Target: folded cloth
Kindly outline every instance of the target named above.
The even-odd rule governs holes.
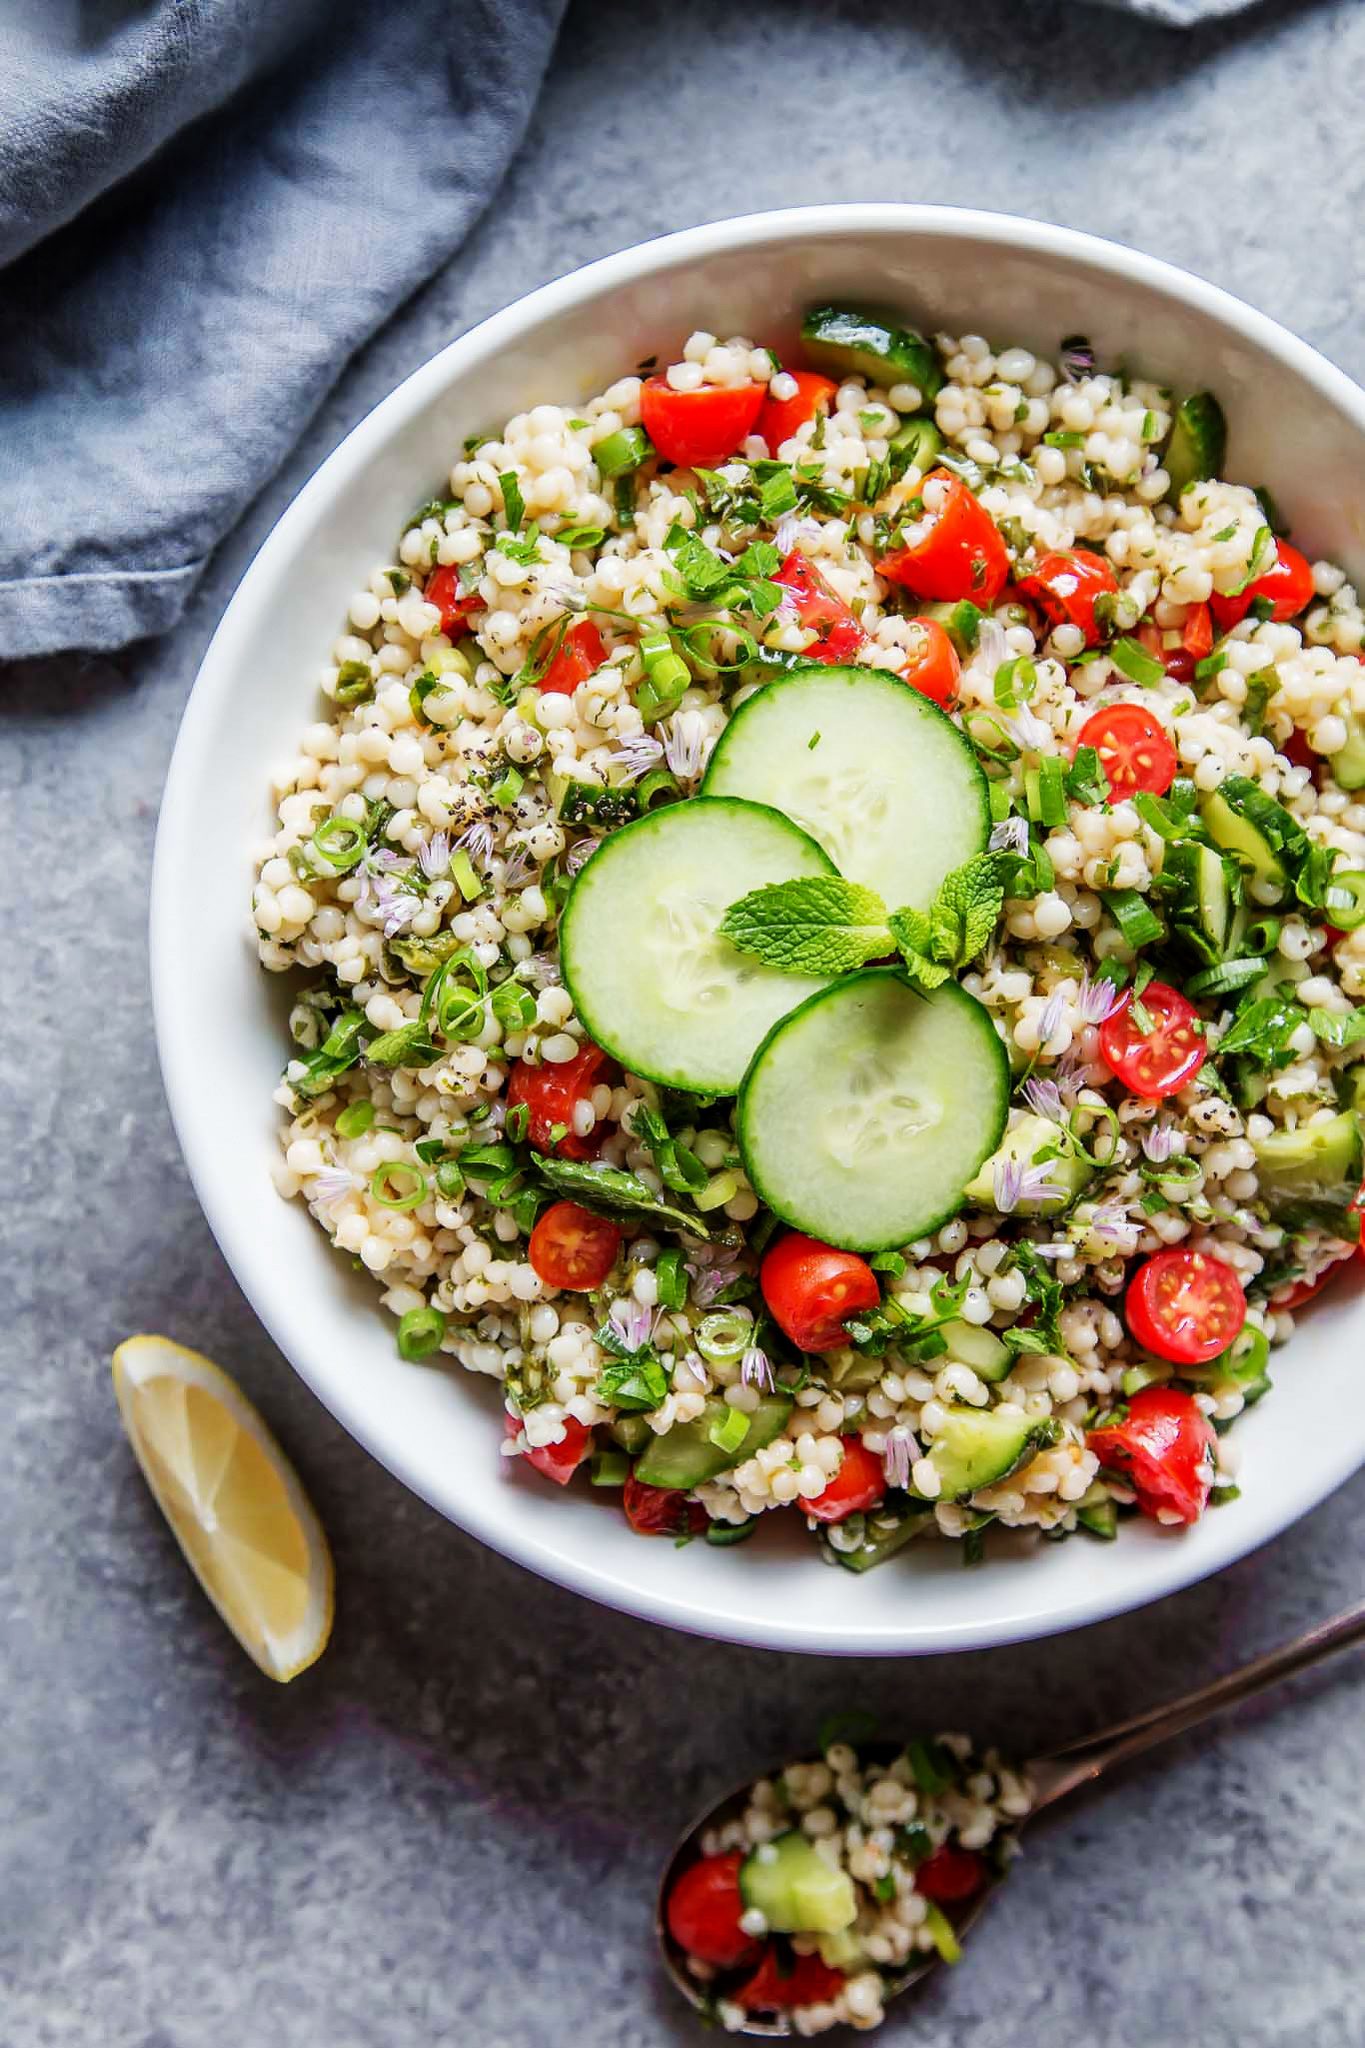
[[[169,628],[179,616],[210,552],[283,459],[350,354],[412,290],[448,260],[494,193],[530,117],[565,0],[104,0],[0,0],[0,491],[0,659],[72,648],[110,649]],[[1247,0],[1110,0],[1113,4],[1184,26],[1238,9]]]
[[[114,0],[9,0],[0,27],[0,501],[0,658],[79,648],[109,649],[168,628],[179,616],[208,555],[282,460],[353,350],[457,248],[490,199],[526,129],[565,0]]]

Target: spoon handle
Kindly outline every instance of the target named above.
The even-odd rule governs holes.
[[[1107,1770],[1340,1651],[1365,1640],[1365,1606],[1364,1602],[1292,1641],[1201,1688],[1091,1736],[1046,1753],[1028,1767],[1035,1792],[1034,1813],[1064,1797],[1083,1784],[1097,1779]]]

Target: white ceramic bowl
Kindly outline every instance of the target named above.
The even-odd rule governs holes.
[[[972,331],[1054,355],[1062,336],[1087,333],[1105,364],[1122,359],[1179,388],[1214,387],[1231,420],[1230,475],[1272,487],[1301,544],[1365,573],[1365,397],[1345,376],[1279,326],[1198,279],[1116,245],[1026,220],[925,206],[847,205],[766,214],[694,229],[612,256],[543,288],[458,339],[413,374],[354,430],[293,501],[242,580],[208,651],[185,715],[162,806],[153,881],[152,968],[158,1041],[171,1108],[198,1195],[233,1272],[279,1346],[336,1417],[410,1488],[496,1550],[579,1592],[645,1618],[744,1643],[827,1653],[913,1654],[997,1644],[1076,1626],[1154,1599],[1218,1569],[1289,1525],[1365,1461],[1365,1416],[1355,1355],[1365,1311],[1350,1294],[1322,1303],[1275,1368],[1276,1391],[1237,1426],[1244,1496],[1185,1534],[1128,1526],[1114,1545],[1044,1543],[964,1573],[954,1546],[930,1544],[863,1578],[824,1568],[802,1529],[765,1529],[741,1551],[640,1540],[606,1499],[505,1472],[496,1389],[474,1377],[402,1364],[374,1286],[354,1275],[299,1204],[279,1201],[269,1177],[277,1114],[271,1100],[286,1047],[284,988],[256,965],[249,916],[249,843],[268,827],[268,772],[319,710],[313,680],[352,592],[388,554],[406,515],[441,483],[463,438],[539,401],[581,401],[654,352],[668,361],[694,326],[790,345],[804,307],[828,298],[887,300],[928,330]]]

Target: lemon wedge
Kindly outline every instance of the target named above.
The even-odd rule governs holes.
[[[199,1582],[234,1635],[264,1673],[284,1683],[314,1663],[329,1639],[333,1615],[333,1566],[327,1540],[295,1474],[260,1415],[228,1375],[205,1357],[163,1337],[137,1334],[119,1345],[113,1356],[113,1381],[123,1424],[140,1467]]]

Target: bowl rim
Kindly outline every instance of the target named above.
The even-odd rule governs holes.
[[[192,1053],[193,995],[176,974],[172,870],[192,831],[195,789],[206,772],[214,718],[244,642],[255,627],[258,591],[327,502],[347,488],[391,437],[459,375],[466,361],[531,332],[606,290],[703,258],[776,240],[818,240],[846,234],[981,239],[1015,251],[1062,259],[1156,291],[1210,317],[1276,358],[1365,433],[1365,392],[1310,344],[1228,291],[1182,268],[1108,238],[1026,217],[973,208],[890,202],[850,202],[765,210],[686,228],[608,254],[532,290],[444,345],[375,405],[313,471],[267,534],[240,580],[206,649],[184,710],[162,795],[152,865],[149,934],[154,1033],[171,1117],[195,1193],[215,1239],[250,1306],[289,1363],[345,1430],[412,1492],[491,1549],[553,1582],[636,1618],[751,1647],[829,1655],[913,1656],[989,1648],[1062,1633],[1134,1610],[1198,1582],[1253,1552],[1316,1506],[1358,1469],[1365,1455],[1343,1431],[1308,1478],[1278,1488],[1272,1508],[1243,1499],[1241,1514],[1195,1549],[1171,1541],[1152,1545],[1148,1578],[1132,1586],[1108,1585],[1101,1569],[1087,1595],[1015,1609],[1004,1620],[971,1616],[918,1629],[851,1621],[837,1633],[775,1612],[757,1627],[750,1615],[657,1588],[564,1551],[512,1517],[496,1526],[479,1505],[439,1498],[415,1476],[400,1443],[385,1439],[359,1396],[360,1382],[310,1350],[305,1317],[297,1312],[286,1281],[259,1268],[256,1226],[219,1189],[196,1121],[204,1090]]]

